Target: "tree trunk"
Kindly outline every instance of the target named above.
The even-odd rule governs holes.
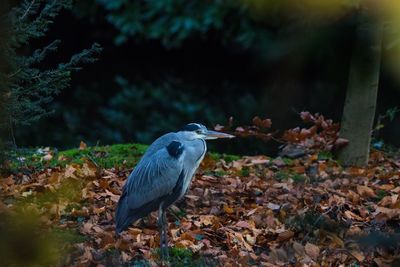
[[[383,26],[381,22],[365,13],[360,13],[356,33],[356,39],[351,62],[348,86],[341,124],[340,136],[349,140],[349,144],[339,152],[338,157],[344,165],[365,166],[368,162],[371,138],[371,133],[373,125],[376,107],[381,59],[381,51]]]

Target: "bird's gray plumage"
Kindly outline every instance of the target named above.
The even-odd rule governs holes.
[[[206,150],[206,142],[202,139],[193,139],[193,133],[189,131],[181,131],[163,135],[151,144],[144,155],[128,178],[123,190],[116,212],[117,231],[118,233],[124,230],[134,221],[147,215],[151,212],[158,209],[161,203],[164,209],[184,195],[188,188],[194,174],[205,154]],[[173,142],[179,142],[179,148],[183,148],[175,154],[168,150],[168,146]]]

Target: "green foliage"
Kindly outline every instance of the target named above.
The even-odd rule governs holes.
[[[285,157],[284,157],[282,158],[281,158],[284,163],[289,166],[294,164],[293,159]]]
[[[257,36],[253,23],[247,14],[244,6],[240,4],[240,1],[210,1],[212,2],[197,0],[193,1],[177,0],[153,1],[115,0],[96,0],[108,13],[107,20],[120,32],[115,39],[116,44],[121,44],[125,42],[130,38],[137,40],[156,40],[161,42],[166,48],[180,47],[184,41],[191,38],[204,38],[208,35],[212,35],[220,38],[222,42],[227,42],[233,40],[247,47],[254,42]]]
[[[28,125],[51,112],[45,109],[45,105],[53,100],[53,96],[57,94],[62,90],[69,86],[72,73],[80,69],[81,64],[96,61],[95,56],[102,50],[98,44],[93,44],[91,48],[82,51],[72,56],[68,62],[60,63],[56,66],[49,68],[43,68],[43,62],[49,54],[55,52],[60,44],[60,40],[55,40],[43,48],[35,50],[32,54],[21,53],[21,51],[30,51],[30,43],[31,41],[45,36],[55,18],[62,9],[71,7],[71,0],[55,1],[46,0],[40,1],[32,1],[24,0],[21,4],[13,8],[7,15],[7,23],[12,33],[4,45],[8,61],[7,72],[5,76],[8,91],[4,100],[7,119],[1,126],[12,127],[16,125]]]
[[[333,154],[329,151],[320,151],[318,154],[318,160],[328,160],[333,158]]]
[[[179,267],[188,266],[198,267],[207,266],[212,266],[207,261],[207,259],[200,256],[196,255],[189,249],[178,247],[170,247],[169,250],[169,262],[171,266],[175,266]],[[134,264],[134,266],[149,266],[144,264],[145,263],[141,261],[139,265],[137,261],[134,262],[138,264],[138,265]],[[155,252],[158,256],[159,254],[160,250],[156,248]]]
[[[379,200],[383,199],[384,197],[388,195],[387,191],[383,190],[381,190],[381,189],[377,191],[377,196],[375,197]]]
[[[242,157],[235,155],[225,154],[221,154],[213,152],[208,152],[208,153],[212,159],[216,161],[222,159],[229,163],[233,161],[238,160]]]
[[[305,176],[300,174],[294,173],[296,174],[294,174],[290,177],[292,178],[294,182],[300,183],[305,181]]]
[[[111,168],[115,167],[124,168],[132,168],[138,161],[145,152],[148,147],[147,145],[139,144],[114,144],[116,145],[102,146],[94,146],[81,150],[76,148],[63,151],[52,150],[51,152],[53,156],[51,160],[47,161],[43,160],[43,149],[26,149],[10,150],[6,152],[6,155],[9,160],[8,165],[7,172],[33,172],[42,170],[46,168],[55,167],[59,166],[64,167],[68,164],[81,164],[86,161],[90,161],[94,163],[99,167],[104,168]],[[208,152],[211,157],[215,160],[223,159],[227,162],[241,158],[236,155],[232,155],[220,154],[212,152]],[[222,177],[227,174],[225,171],[220,171],[211,173]],[[46,202],[51,195],[46,195],[43,199],[39,199],[39,202]],[[249,175],[249,168],[243,168],[243,175]],[[68,187],[65,187],[65,194],[68,194]]]
[[[242,167],[241,172],[241,176],[242,176],[246,177],[250,175],[250,169],[247,167]]]
[[[283,171],[281,170],[275,173],[275,178],[278,180],[285,180],[290,178],[290,173],[287,171]]]
[[[225,176],[227,173],[226,171],[222,170],[218,170],[214,172],[216,176],[221,177]]]
[[[275,178],[278,180],[285,180],[292,179],[294,182],[299,183],[304,182],[306,178],[305,176],[288,170],[279,170],[279,171],[275,173]]]

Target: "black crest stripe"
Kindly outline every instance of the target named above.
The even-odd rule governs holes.
[[[194,131],[202,128],[201,127],[199,124],[193,123],[191,123],[186,125],[181,129],[184,131]]]

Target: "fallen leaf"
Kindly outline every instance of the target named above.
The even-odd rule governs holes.
[[[361,185],[357,185],[357,191],[360,196],[367,197],[376,197],[376,195],[373,189],[370,188],[366,186]]]
[[[87,144],[82,141],[81,141],[79,146],[79,150],[83,150],[87,149]]]
[[[310,256],[313,260],[317,260],[319,256],[320,252],[320,251],[319,247],[313,244],[308,242],[305,246],[305,251],[309,257]]]

